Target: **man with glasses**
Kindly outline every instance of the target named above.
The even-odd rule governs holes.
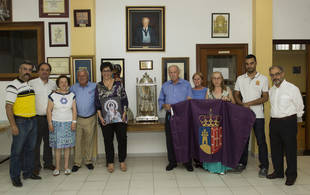
[[[245,57],[245,63],[246,73],[238,77],[235,86],[235,92],[234,92],[236,103],[240,105],[251,109],[256,115],[256,119],[253,127],[254,131],[256,137],[259,150],[259,156],[260,166],[259,177],[266,177],[269,168],[268,153],[266,141],[265,136],[265,128],[264,109],[263,105],[268,99],[268,81],[267,77],[261,74],[256,71],[257,62],[255,56],[251,54]],[[248,155],[248,149],[249,139],[245,147],[237,168],[235,169],[239,172],[245,169],[247,165]]]
[[[280,66],[273,65],[269,70],[270,76],[274,85],[272,87],[269,91],[271,109],[270,132],[270,140],[272,160],[274,171],[272,174],[267,175],[268,179],[284,178],[283,156],[285,150],[287,167],[285,174],[287,178],[285,184],[290,186],[294,184],[296,180],[297,176],[297,121],[302,121],[301,116],[302,118],[304,106],[302,98],[300,91],[296,86],[291,83],[287,82],[284,78],[285,74],[283,68]]]

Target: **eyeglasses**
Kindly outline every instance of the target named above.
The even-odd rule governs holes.
[[[215,80],[219,80],[223,78],[219,77],[213,77],[210,79]]]
[[[104,70],[101,72],[105,73],[109,73],[113,71],[109,70]]]
[[[275,77],[276,75],[276,77],[280,76],[282,72],[278,72],[274,74],[270,74],[270,77]]]

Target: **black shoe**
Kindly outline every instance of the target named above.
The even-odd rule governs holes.
[[[176,166],[177,168],[177,164],[169,163],[166,167],[166,171],[170,171],[174,169]]]
[[[203,166],[201,162],[195,162],[195,168],[203,168]]]
[[[266,177],[268,173],[268,169],[264,168],[261,168],[258,174],[260,178],[266,178]]]
[[[186,170],[190,172],[192,172],[194,170],[192,165],[185,165]]]
[[[284,178],[284,175],[278,175],[277,173],[273,172],[273,173],[266,176],[268,179],[273,179],[280,178]]]
[[[35,169],[34,171],[33,169],[33,174],[38,175],[40,174],[40,169]]]
[[[51,164],[52,165],[44,165],[44,169],[48,169],[53,171],[54,169],[55,171],[55,166]]]
[[[18,187],[22,187],[23,185],[20,179],[21,178],[17,178],[15,179],[11,179],[13,186]]]
[[[23,176],[24,181],[25,180],[29,178],[29,179],[38,180],[43,179],[39,176],[34,174],[29,175],[31,176]]]
[[[73,172],[77,172],[78,171],[80,167],[75,165],[73,166],[71,171]]]
[[[246,169],[246,165],[244,165],[240,163],[240,165],[239,163],[237,167],[236,168],[237,170],[241,172],[245,169]]]
[[[289,185],[288,186],[294,185],[294,184],[296,180],[296,178],[287,178],[287,181],[286,179],[285,185]]]
[[[86,166],[89,170],[93,170],[94,168],[93,164],[91,162],[90,164],[86,164]]]

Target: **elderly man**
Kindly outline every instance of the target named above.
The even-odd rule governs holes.
[[[72,172],[77,172],[81,166],[84,157],[84,162],[89,170],[95,169],[92,162],[92,156],[93,148],[96,126],[96,115],[95,102],[94,104],[95,98],[95,94],[96,84],[92,82],[89,82],[89,72],[85,69],[80,69],[77,74],[78,83],[77,83],[71,87],[71,91],[75,93],[76,97],[77,111],[78,116],[77,120],[76,139],[75,152],[74,161],[74,165],[72,168]]]
[[[260,164],[259,166],[260,170],[258,175],[265,178],[267,175],[269,166],[267,144],[266,145],[265,130],[264,108],[263,104],[268,100],[268,81],[267,77],[261,74],[256,71],[257,62],[255,56],[251,54],[245,57],[245,63],[246,73],[238,77],[235,86],[235,98],[236,102],[240,105],[251,109],[256,115],[256,119],[253,127],[258,146],[259,152],[259,160]],[[248,155],[248,147],[249,141],[248,141],[242,155],[237,168],[237,171],[241,172],[245,169],[247,165]]]
[[[43,158],[44,164],[43,168],[53,170],[56,168],[53,164],[52,150],[49,144],[49,132],[47,120],[46,115],[47,106],[48,102],[48,96],[52,91],[56,90],[56,83],[52,80],[48,79],[51,71],[51,67],[50,64],[44,62],[38,66],[38,70],[39,78],[34,79],[29,82],[33,88],[35,92],[36,107],[37,119],[37,138],[35,150],[35,157],[34,172],[37,176],[39,173],[41,168],[42,168],[40,160],[40,150],[42,139],[44,143]]]
[[[167,171],[173,170],[177,165],[176,159],[174,151],[171,132],[170,125],[170,118],[171,114],[170,112],[171,108],[171,104],[175,104],[179,102],[183,101],[192,97],[192,93],[191,86],[189,82],[180,78],[179,77],[180,71],[177,65],[171,65],[168,69],[168,73],[171,80],[164,83],[161,89],[160,94],[158,101],[160,109],[164,109],[166,111],[165,124],[166,143],[167,149],[168,159],[169,163],[166,168]],[[193,171],[192,163],[189,162],[184,164],[184,165],[188,171]]]
[[[31,73],[34,66],[28,61],[20,65],[19,70],[19,77],[8,84],[6,91],[6,103],[5,107],[8,120],[9,120],[12,132],[13,139],[11,147],[10,172],[10,175],[12,183],[15,187],[21,187],[22,183],[20,179],[20,175],[23,163],[23,179],[41,179],[41,177],[37,175],[33,174],[34,156],[34,151],[36,142],[37,132],[37,126],[35,104],[35,94],[33,89],[28,82],[31,77]],[[20,161],[23,154],[23,162]]]
[[[269,91],[271,109],[270,132],[270,136],[271,154],[274,171],[272,174],[267,175],[267,179],[284,178],[283,156],[285,151],[286,156],[286,160],[287,168],[285,172],[286,177],[287,177],[285,185],[293,185],[297,177],[297,120],[302,121],[301,116],[302,118],[304,106],[301,94],[299,90],[296,86],[291,83],[287,82],[284,78],[285,75],[282,67],[273,65],[269,70],[270,76],[274,85],[272,87]]]

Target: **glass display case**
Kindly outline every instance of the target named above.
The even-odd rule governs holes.
[[[150,77],[146,72],[140,80],[137,78],[136,90],[137,110],[136,120],[137,122],[142,121],[158,121],[157,106],[157,89],[156,78],[154,78],[154,82]]]

